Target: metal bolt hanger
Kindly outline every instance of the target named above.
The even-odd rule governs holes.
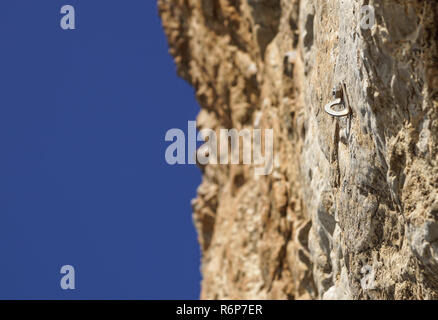
[[[351,112],[350,105],[349,107],[348,97],[346,97],[346,87],[345,83],[342,83],[333,88],[332,93],[334,100],[325,105],[324,110],[329,114],[335,117],[343,117],[349,115]],[[342,105],[343,109],[338,111],[333,109],[333,107],[338,105]]]

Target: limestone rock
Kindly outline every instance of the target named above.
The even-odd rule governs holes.
[[[194,218],[202,251],[202,299],[437,299],[438,294],[438,55],[436,42],[438,34],[438,3],[434,1],[397,0],[158,0],[160,15],[180,75],[194,86],[202,110],[198,118],[198,127],[216,130],[223,128],[273,128],[275,169],[271,175],[255,177],[251,165],[208,165],[203,168],[203,181],[193,202]],[[345,82],[352,115],[344,118],[334,118],[324,112],[324,105],[332,99],[332,87]],[[365,4],[374,7],[374,21],[363,19]],[[366,22],[375,22],[369,27],[362,27]]]

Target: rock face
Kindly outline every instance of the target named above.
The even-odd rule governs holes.
[[[194,86],[201,110],[197,119],[198,128],[234,128],[238,129],[272,128],[274,132],[274,158],[272,175],[255,176],[251,165],[202,165],[203,181],[193,202],[194,218],[202,251],[202,299],[438,299],[438,54],[436,41],[438,37],[438,5],[436,1],[398,0],[158,0],[160,15],[180,75]],[[351,116],[336,118],[326,113],[323,106],[332,100],[332,87],[344,82],[351,111]],[[374,7],[374,20],[369,9],[364,11],[365,4]]]

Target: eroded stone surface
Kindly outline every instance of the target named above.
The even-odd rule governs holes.
[[[194,86],[201,109],[197,121],[199,128],[250,128],[274,128],[274,170],[271,175],[256,177],[250,165],[208,165],[203,167],[203,181],[193,202],[194,218],[203,254],[202,265],[203,280],[201,297],[207,299],[292,299],[438,299],[438,57],[436,43],[438,32],[438,6],[435,1],[271,0],[159,0],[160,15],[179,74]],[[332,87],[345,82],[352,112],[352,117],[334,118],[325,113],[323,107],[331,98]],[[361,28],[361,9],[367,3],[375,8],[375,23],[370,30]]]

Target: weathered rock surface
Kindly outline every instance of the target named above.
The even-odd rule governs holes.
[[[159,0],[160,15],[179,74],[195,87],[198,100],[202,108],[197,119],[199,128],[274,128],[274,170],[270,176],[254,176],[253,167],[246,165],[208,165],[203,167],[203,181],[193,202],[194,218],[201,246],[203,279],[201,299],[438,299],[438,54],[436,40],[438,36],[438,2],[430,0],[342,0]],[[352,112],[351,117],[335,118],[324,112],[324,105],[331,100],[332,86],[345,82]],[[369,4],[375,9],[375,21],[370,29],[361,27],[361,7]]]

